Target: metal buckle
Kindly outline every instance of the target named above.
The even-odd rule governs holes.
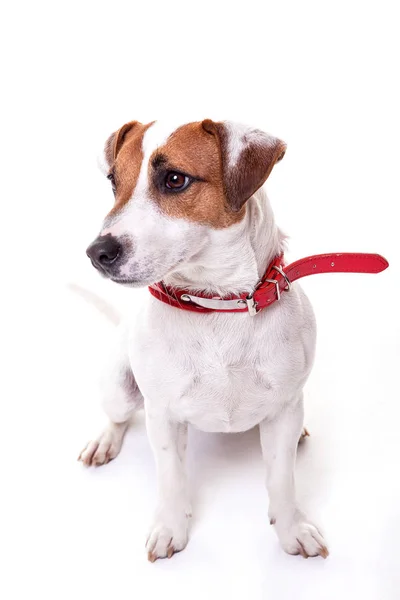
[[[265,279],[264,281],[266,282],[275,284],[276,290],[277,300],[279,301],[281,296],[280,292],[279,283],[277,280],[271,279]]]
[[[287,285],[286,286],[285,291],[289,291],[291,287],[291,283],[289,279],[282,269],[282,268],[275,266],[272,267],[272,268],[282,275],[283,279],[284,278]]]

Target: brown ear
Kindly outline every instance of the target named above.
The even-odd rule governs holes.
[[[219,147],[225,192],[228,203],[232,210],[239,211],[247,200],[262,186],[270,174],[275,163],[282,159],[286,150],[286,144],[282,141],[261,131],[230,122],[217,122],[207,119],[202,122],[203,129],[208,133],[215,136]]]
[[[129,133],[134,129],[136,125],[141,124],[137,121],[132,121],[125,124],[116,132],[110,135],[106,142],[105,147],[105,157],[108,164],[110,166],[113,164],[123,144],[127,139]]]

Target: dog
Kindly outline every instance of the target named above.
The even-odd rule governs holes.
[[[156,462],[159,492],[158,505],[146,545],[149,561],[170,556],[184,549],[188,541],[188,523],[191,511],[184,471],[188,424],[207,432],[240,432],[259,426],[269,500],[269,516],[283,549],[290,554],[328,557],[327,545],[316,525],[300,508],[296,499],[294,476],[297,447],[303,431],[303,389],[313,365],[316,336],[315,318],[310,302],[297,282],[272,305],[253,318],[247,313],[212,312],[204,315],[170,306],[150,293],[138,317],[120,328],[117,342],[104,377],[103,407],[110,420],[106,429],[88,444],[79,457],[85,466],[104,464],[118,456],[131,414],[144,406],[148,436]],[[133,287],[154,286],[159,281],[172,290],[182,289],[223,300],[237,294],[250,295],[273,259],[284,254],[285,239],[276,222],[263,185],[277,162],[283,158],[287,147],[283,141],[257,129],[226,121],[206,121],[167,125],[157,121],[145,124],[132,120],[109,137],[104,149],[105,170],[115,198],[114,206],[105,219],[99,236],[86,251],[96,269],[104,276],[121,285]]]

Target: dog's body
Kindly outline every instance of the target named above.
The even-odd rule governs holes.
[[[111,424],[96,441],[90,443],[80,457],[85,464],[103,464],[118,454],[130,415],[144,403],[148,433],[157,464],[160,494],[155,520],[147,543],[150,560],[170,555],[186,546],[190,505],[185,483],[184,462],[188,423],[204,431],[239,432],[259,425],[270,501],[269,515],[276,528],[282,545],[287,552],[307,556],[328,555],[323,538],[297,506],[294,485],[294,466],[297,446],[303,427],[303,387],[312,367],[315,343],[315,322],[310,302],[296,283],[279,301],[253,318],[246,314],[198,314],[168,306],[150,295],[134,321],[122,327],[118,347],[113,353],[104,382],[104,406]],[[149,284],[161,279],[168,285],[195,291],[200,290],[223,297],[240,292],[251,292],[272,259],[283,253],[283,237],[275,224],[272,211],[262,185],[284,147],[279,140],[251,130],[204,122],[183,127],[172,135],[161,131],[157,125],[144,126],[127,140],[124,131],[125,158],[119,165],[119,186],[129,178],[131,190],[117,192],[116,207],[107,219],[99,240],[124,239],[129,252],[122,245],[120,265],[114,251],[108,254],[113,259],[96,265],[111,278],[122,283]],[[240,168],[240,158],[255,142],[257,155],[252,152],[252,174],[261,142],[265,144],[264,173],[252,184],[246,183],[248,197],[233,206],[225,201],[229,193],[228,168]],[[151,181],[158,181],[157,164],[168,163],[167,179],[204,167],[192,180],[206,187],[182,202],[175,194],[172,203],[150,191]],[[215,174],[209,175],[217,160],[209,143],[219,139],[221,181],[218,198],[209,188]],[[106,147],[107,167],[114,168],[121,150],[120,130]],[[132,164],[140,158],[140,164],[133,165],[130,176],[125,175],[130,155]],[[194,145],[197,151],[184,166],[184,158]],[[180,140],[181,156],[173,143],[185,130]],[[199,205],[204,196],[211,207],[206,210]],[[129,199],[121,203],[123,193]],[[242,184],[235,181],[235,191]],[[98,254],[92,260],[99,262]]]

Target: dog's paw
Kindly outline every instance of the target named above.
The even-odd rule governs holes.
[[[152,527],[146,543],[146,548],[148,555],[148,560],[153,563],[159,558],[171,558],[176,553],[181,551],[186,547],[188,540],[188,518],[184,513],[182,517],[165,519],[157,519]]]
[[[98,466],[106,464],[117,456],[121,448],[124,435],[127,427],[126,423],[111,423],[101,434],[97,439],[90,441],[81,453],[78,458],[85,466]]]
[[[299,554],[305,558],[319,556],[327,558],[329,554],[327,546],[325,541],[319,530],[303,516],[295,518],[287,524],[279,523],[279,517],[275,522],[278,535],[281,545],[286,552],[293,555]]]

